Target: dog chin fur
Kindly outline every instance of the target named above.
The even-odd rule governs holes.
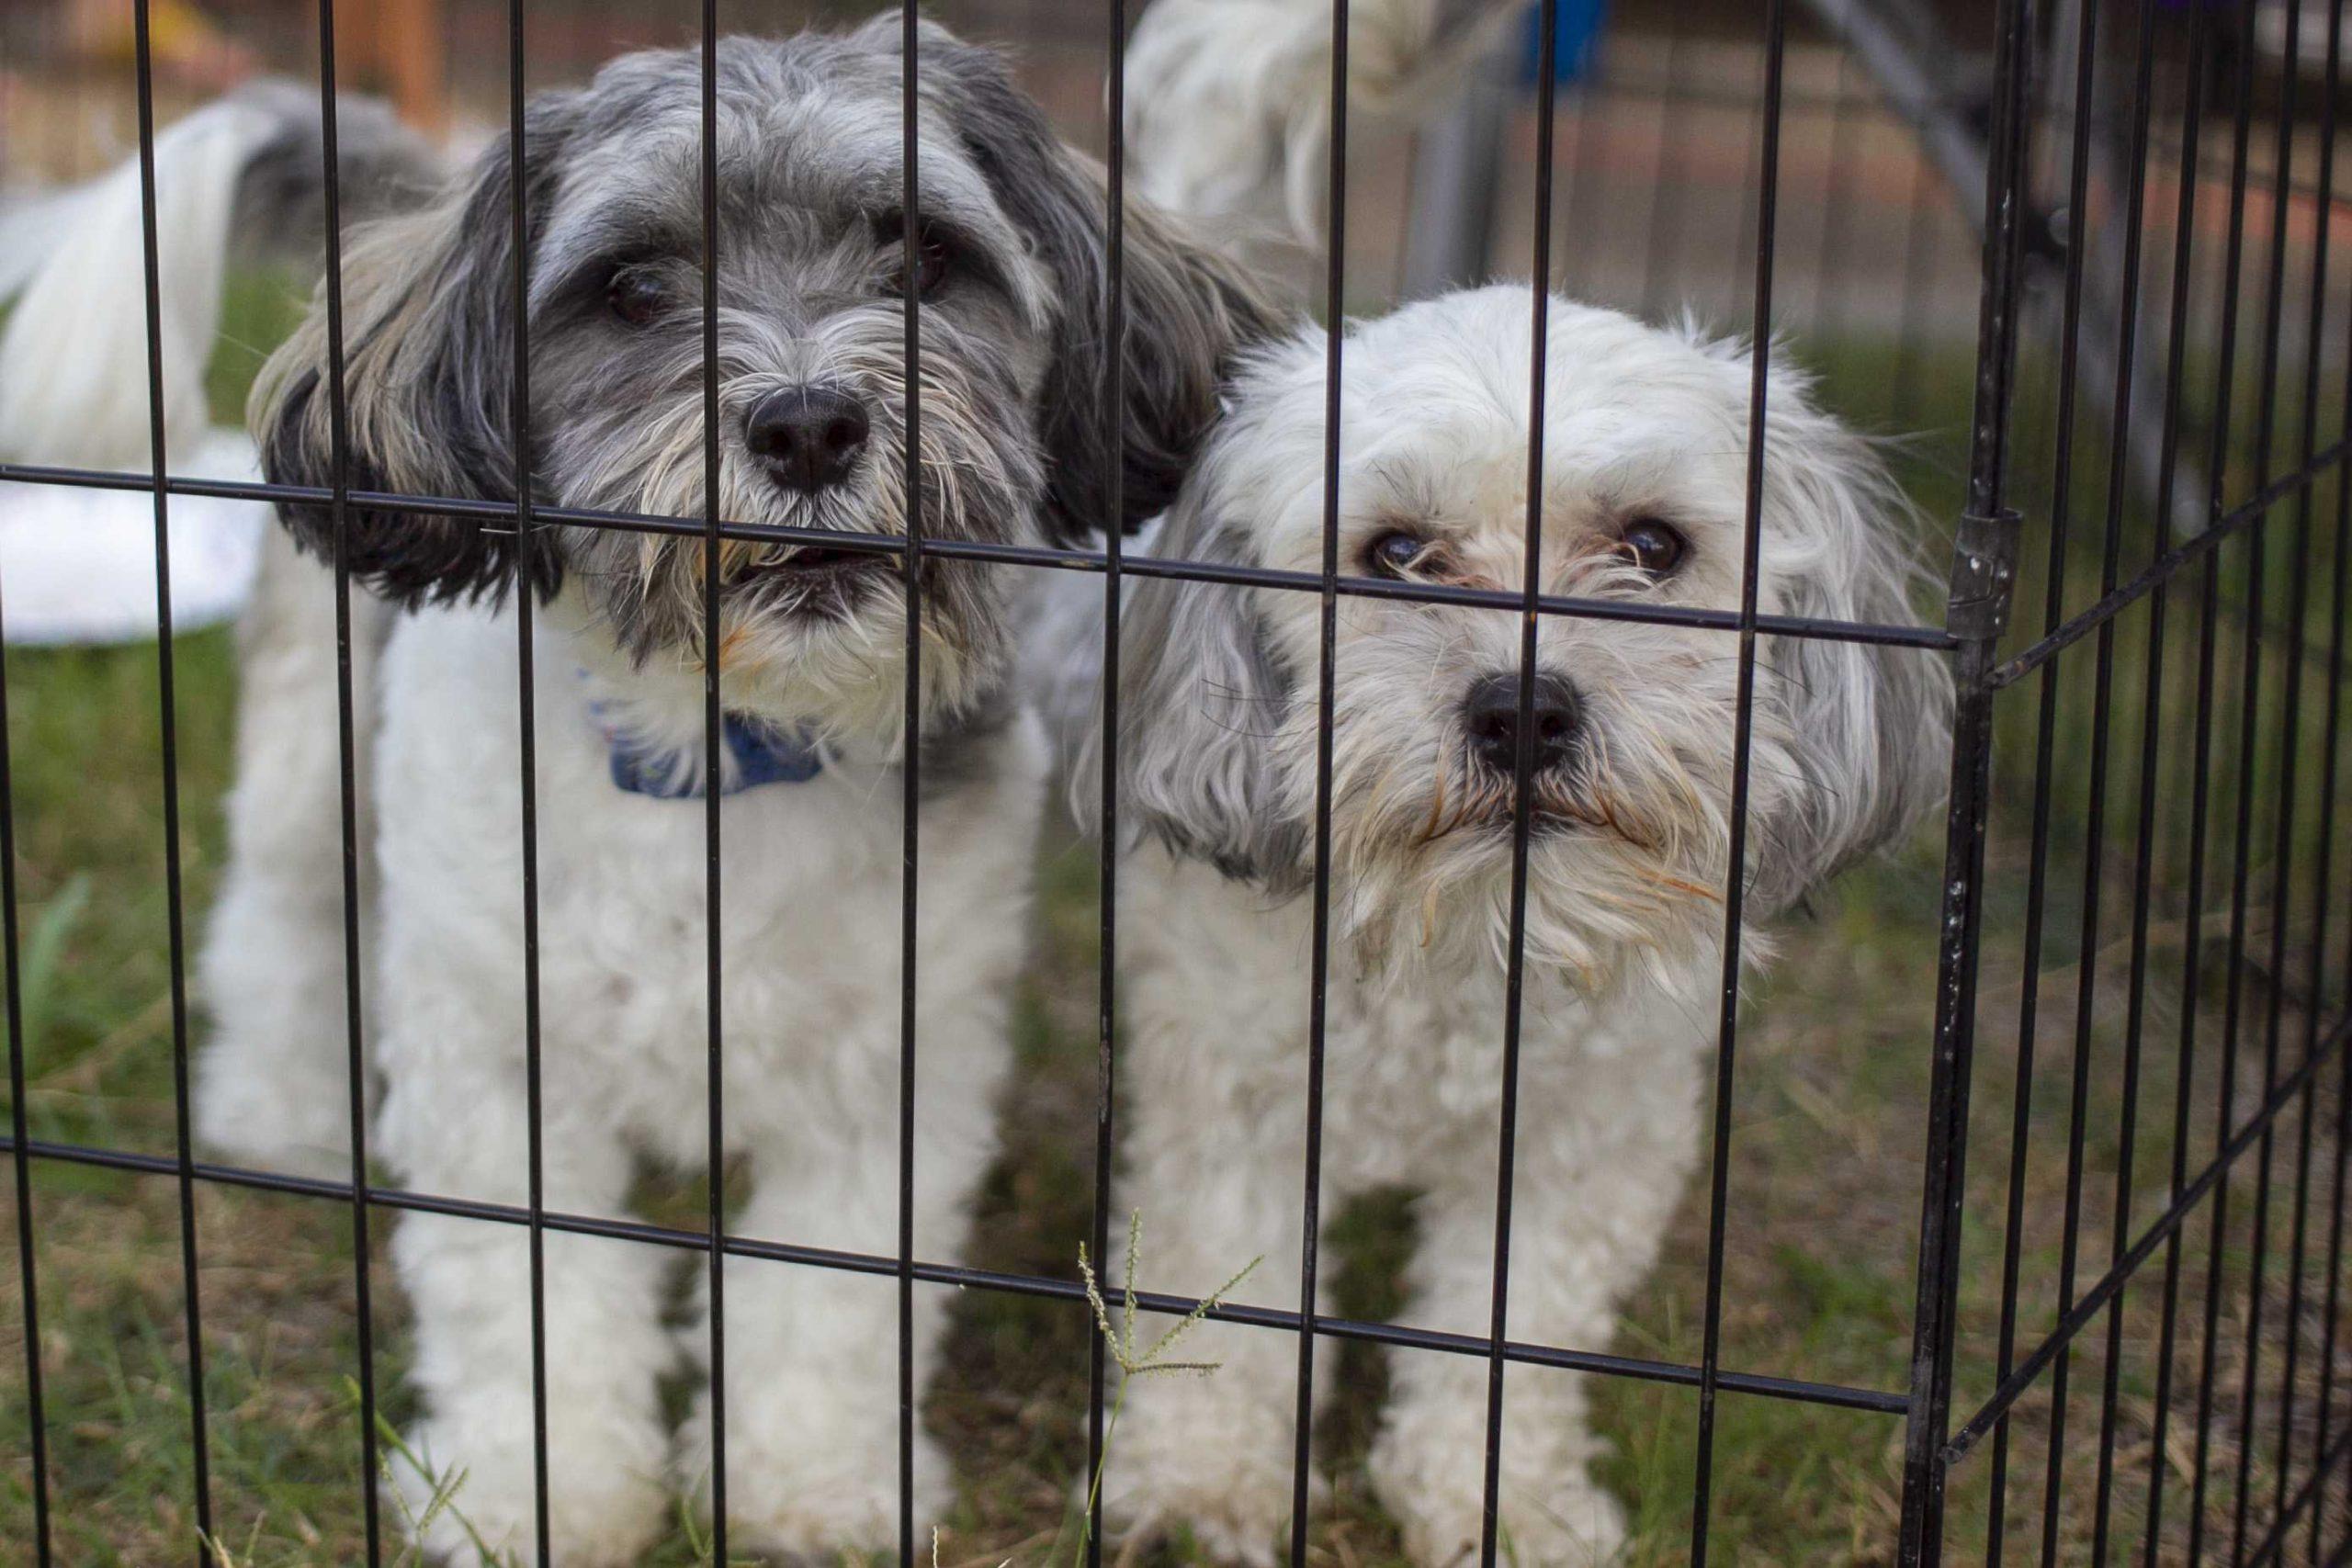
[[[1278,1305],[1297,1300],[1321,612],[1316,592],[1136,580],[1123,615],[1121,1000],[1127,1012],[1125,1205],[1142,1212],[1145,1287],[1198,1296],[1259,1256],[1248,1298]],[[1607,1348],[1621,1301],[1649,1268],[1695,1161],[1720,990],[1739,694],[1736,635],[1721,628],[1544,615],[1536,668],[1576,692],[1574,747],[1538,773],[1529,853],[1510,1336],[1587,1351]],[[1475,682],[1519,671],[1523,621],[1514,610],[1340,597],[1333,675],[1325,1213],[1381,1186],[1419,1192],[1404,1322],[1476,1336],[1488,1329],[1514,795],[1510,773],[1476,761],[1463,705]],[[1737,608],[1746,511],[1750,365],[1747,347],[1555,299],[1550,304],[1543,481],[1544,592],[1636,604]],[[1526,557],[1531,295],[1523,285],[1457,293],[1350,327],[1343,364],[1339,570],[1374,575],[1374,543],[1399,529],[1430,543],[1411,576],[1515,593]],[[1950,677],[1933,652],[1769,636],[1758,641],[1751,706],[1744,915],[1760,921],[1921,818],[1939,795]],[[1289,1337],[1208,1323],[1189,1352],[1227,1364],[1216,1378],[1139,1388],[1113,1459],[1107,1495],[1128,1521],[1183,1519],[1225,1555],[1271,1564],[1289,1514],[1295,1414]],[[1802,375],[1770,369],[1758,593],[1761,611],[1886,624],[1912,622],[1912,521],[1864,445],[1819,411]],[[1320,572],[1325,343],[1312,328],[1252,356],[1228,389],[1228,415],[1151,549],[1160,557]],[[1486,1368],[1479,1358],[1400,1351],[1370,1478],[1419,1563],[1449,1563],[1477,1549],[1482,1506]],[[1606,1562],[1623,1533],[1619,1506],[1592,1481],[1582,1381],[1560,1371],[1512,1366],[1503,1416],[1502,1541],[1521,1563]],[[1664,522],[1685,547],[1669,570],[1649,570],[1633,544]],[[1082,815],[1099,792],[1099,736],[1078,746],[1072,793]],[[1052,634],[1065,644],[1091,602],[1070,590]],[[1763,932],[1742,926],[1743,960],[1761,959]]]
[[[767,540],[729,540],[711,562],[694,536],[538,525],[531,556],[474,521],[355,505],[288,508],[248,626],[229,866],[203,964],[213,1022],[196,1111],[208,1143],[254,1163],[349,1171],[333,582],[295,547],[350,568],[368,1051],[383,1087],[370,1145],[408,1189],[521,1205],[527,1170],[517,615],[533,600],[545,1202],[553,1212],[620,1215],[639,1158],[698,1171],[707,1156],[705,805],[616,788],[612,734],[684,780],[700,771],[710,661],[729,711],[805,734],[822,771],[722,800],[724,1145],[752,1179],[739,1235],[876,1254],[897,1250],[907,590],[894,556],[875,570]],[[1060,144],[995,54],[923,28],[920,207],[953,265],[902,254],[900,25],[895,16],[855,31],[719,44],[718,509],[729,521],[903,536],[919,500],[925,537],[1032,546],[1131,523],[1170,495],[1213,415],[1226,354],[1259,314],[1240,276],[1140,206],[1127,219],[1127,397],[1101,399],[1103,210],[1099,172]],[[435,197],[352,236],[345,263],[347,432],[330,409],[325,313],[316,308],[260,379],[251,419],[274,482],[505,500],[525,466],[541,504],[699,518],[705,508],[697,52],[656,51],[615,61],[588,87],[534,98],[520,160],[502,141]],[[921,564],[922,739],[915,1252],[956,1258],[967,1201],[989,1159],[1046,758],[1012,685],[1013,573],[937,555]],[[887,1280],[734,1259],[726,1264],[729,1517],[745,1549],[812,1555],[888,1548],[897,1536],[898,1355]],[[707,1357],[700,1312],[676,1331],[663,1315],[673,1255],[560,1232],[545,1238],[550,1527],[558,1563],[625,1563],[661,1529],[673,1492],[711,1496],[707,1411],[670,1430],[657,1388],[670,1368]],[[430,1556],[530,1550],[535,1507],[527,1232],[421,1212],[401,1216],[391,1252],[415,1315],[416,1452],[461,1488],[420,1531]],[[817,490],[778,482],[752,439],[751,410],[780,389],[818,387],[856,400],[872,423],[852,465]],[[907,290],[921,293],[922,420],[910,480],[902,349]],[[949,1496],[943,1457],[916,1434],[916,1518],[937,1519]],[[516,338],[530,343],[530,460],[514,453]],[[936,1362],[941,1299],[923,1294],[912,1352],[919,1378]],[[521,202],[530,291],[516,297],[512,211]],[[717,573],[718,639],[706,647],[703,594]],[[426,1520],[420,1479],[402,1477],[413,1523]],[[1114,464],[1132,513],[1106,512]]]

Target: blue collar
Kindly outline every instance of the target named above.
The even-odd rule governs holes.
[[[816,778],[822,770],[822,756],[806,733],[780,730],[754,718],[727,713],[723,717],[722,739],[727,756],[720,795],[726,795],[773,784],[801,784]],[[705,793],[696,769],[683,766],[676,751],[650,747],[623,733],[607,730],[611,780],[620,791],[660,799],[702,798]]]

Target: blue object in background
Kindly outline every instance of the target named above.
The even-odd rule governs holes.
[[[1607,0],[1554,0],[1556,26],[1554,77],[1556,84],[1568,85],[1582,81],[1590,64],[1595,42],[1603,26]],[[1520,75],[1522,85],[1532,86],[1539,70],[1544,6],[1539,4],[1530,8],[1522,24],[1523,47]]]

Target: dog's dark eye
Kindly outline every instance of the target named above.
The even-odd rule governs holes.
[[[1634,564],[1654,578],[1662,579],[1673,573],[1684,560],[1689,547],[1686,540],[1675,528],[1656,519],[1641,518],[1627,525],[1621,536],[1623,547]]]
[[[930,296],[945,281],[952,269],[952,254],[945,244],[926,234],[919,240],[912,271],[914,291],[921,296]],[[898,282],[899,290],[903,294],[908,287],[906,269],[902,266]]]
[[[955,270],[956,252],[948,238],[927,223],[920,227],[911,262],[902,254],[895,262],[888,283],[891,291],[902,297],[911,293],[918,297],[929,297],[946,282]],[[904,241],[904,220],[902,215],[889,214],[876,224],[879,236],[886,244],[902,247]]]
[[[608,285],[605,297],[608,308],[616,318],[632,326],[645,326],[662,311],[665,299],[658,282],[644,271],[625,270],[616,274]]]
[[[1428,539],[1403,530],[1390,530],[1378,535],[1368,545],[1365,554],[1368,568],[1374,575],[1396,578],[1403,578],[1419,565],[1430,547]]]

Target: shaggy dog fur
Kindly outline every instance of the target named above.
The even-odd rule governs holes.
[[[1649,1268],[1695,1159],[1722,975],[1723,888],[1740,874],[1750,918],[1782,911],[1843,863],[1904,830],[1938,798],[1950,677],[1933,652],[1768,636],[1756,657],[1746,864],[1728,864],[1740,644],[1724,628],[1544,615],[1538,642],[1509,1336],[1597,1352],[1608,1346],[1620,1300]],[[1118,772],[1123,798],[1124,1207],[1141,1211],[1147,1288],[1199,1296],[1260,1255],[1251,1300],[1288,1305],[1299,1292],[1321,613],[1317,592],[1135,579],[1124,620]],[[1332,957],[1321,1175],[1327,1214],[1371,1188],[1404,1184],[1419,1192],[1405,1322],[1481,1337],[1488,1330],[1523,618],[1512,610],[1348,596],[1339,601],[1329,807]],[[1544,591],[1629,606],[1736,608],[1742,577],[1751,369],[1747,348],[1555,299],[1550,308],[1541,483]],[[1522,285],[1453,294],[1349,329],[1338,506],[1340,573],[1518,592],[1527,547],[1531,294]],[[1187,1353],[1225,1363],[1213,1379],[1159,1380],[1135,1392],[1106,1484],[1114,1515],[1183,1521],[1220,1556],[1272,1564],[1291,1509],[1295,1345],[1288,1335],[1211,1323]],[[1758,570],[1762,611],[1877,623],[1910,623],[1907,513],[1864,446],[1815,407],[1802,376],[1770,372]],[[1319,573],[1323,557],[1326,341],[1313,329],[1255,355],[1227,391],[1228,412],[1152,549],[1165,558]],[[1457,1562],[1480,1540],[1487,1370],[1481,1358],[1399,1353],[1371,1477],[1418,1563]],[[1606,1562],[1623,1529],[1617,1505],[1591,1481],[1583,1387],[1575,1374],[1514,1365],[1503,1413],[1502,1542],[1523,1563]],[[1100,635],[1101,592],[1066,592],[1049,643],[1069,649]],[[1081,814],[1098,798],[1099,735],[1081,747],[1072,784]]]
[[[500,142],[432,203],[354,237],[345,265],[346,421],[338,432],[325,316],[319,309],[266,370],[253,414],[270,479],[358,491],[340,534],[327,506],[288,506],[292,536],[375,591],[352,604],[372,904],[365,917],[368,1044],[385,1086],[372,1145],[403,1188],[468,1200],[526,1201],[526,1143],[515,599],[537,596],[537,759],[546,1204],[556,1212],[621,1213],[639,1156],[698,1170],[707,1137],[704,803],[616,788],[616,757],[673,791],[703,787],[705,572],[720,575],[718,659],[729,720],[787,736],[821,771],[731,795],[723,830],[724,1142],[752,1179],[739,1234],[876,1254],[897,1249],[902,733],[922,734],[916,1254],[955,1258],[967,1200],[989,1156],[1046,753],[1009,689],[1017,573],[933,557],[922,566],[922,712],[904,713],[907,596],[895,558],[799,543],[729,543],[712,564],[693,535],[544,526],[525,583],[511,529],[367,502],[365,493],[506,499],[522,467],[541,503],[699,520],[706,502],[698,54],[636,54],[528,107],[524,157]],[[724,40],[718,56],[719,513],[729,520],[899,536],[907,531],[904,312],[921,297],[921,528],[927,538],[1031,546],[1136,519],[1166,503],[1212,414],[1225,352],[1257,315],[1245,284],[1141,208],[1126,219],[1126,399],[1102,399],[1103,205],[1097,172],[1058,143],[995,55],[927,27],[921,37],[918,254],[903,254],[900,26],[895,16],[846,35]],[[231,865],[203,966],[218,1032],[201,1072],[200,1124],[210,1143],[254,1163],[348,1170],[332,597],[326,575],[280,553],[250,629]],[[899,1418],[887,1280],[735,1260],[726,1269],[729,1505],[742,1547],[813,1554],[896,1541]],[[545,1240],[549,1484],[556,1562],[626,1562],[657,1531],[673,1486],[708,1492],[708,1413],[699,1405],[673,1434],[656,1384],[703,1337],[664,1318],[672,1252],[558,1232]],[[416,1450],[461,1489],[423,1533],[433,1554],[531,1549],[534,1504],[529,1291],[523,1228],[410,1213],[391,1245],[415,1317]],[[777,397],[855,411],[821,483],[759,434]],[[935,1519],[946,1498],[943,1456],[917,1435],[916,1517]],[[517,319],[529,340],[528,455],[514,452]],[[517,299],[509,203],[526,209],[527,294]],[[934,1360],[940,1299],[923,1295],[917,1369]],[[1102,515],[1115,463],[1129,515]]]

